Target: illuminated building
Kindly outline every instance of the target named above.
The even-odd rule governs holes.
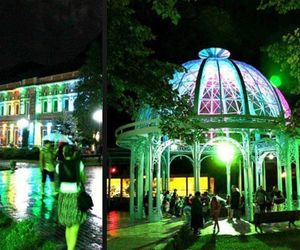
[[[245,195],[245,212],[247,220],[253,220],[253,196],[256,188],[261,185],[266,189],[268,182],[265,164],[265,158],[271,154],[276,157],[276,183],[279,189],[286,194],[286,210],[293,210],[293,191],[297,199],[297,207],[300,208],[300,183],[299,152],[300,138],[287,132],[286,128],[290,123],[291,111],[287,102],[279,89],[272,85],[259,71],[249,64],[239,61],[230,59],[229,51],[219,48],[210,48],[199,51],[199,59],[183,63],[184,71],[176,72],[170,83],[181,95],[188,95],[191,103],[191,109],[194,115],[191,119],[195,127],[190,128],[189,132],[193,135],[194,140],[191,144],[178,139],[170,139],[167,135],[162,133],[159,127],[160,119],[158,113],[149,108],[144,109],[135,123],[125,125],[116,130],[117,145],[131,150],[130,165],[130,213],[131,219],[141,219],[143,215],[143,198],[146,193],[150,192],[148,211],[150,222],[162,219],[160,204],[160,193],[170,189],[170,166],[173,160],[179,157],[186,157],[193,165],[194,187],[193,192],[201,190],[200,182],[203,160],[209,157],[220,157],[225,164],[227,188],[224,186],[224,193],[230,194],[230,184],[237,184],[239,188]],[[234,158],[239,158],[239,179],[238,183],[231,183],[231,165]],[[293,177],[292,172],[295,173],[296,190],[292,189]]]
[[[57,121],[58,117],[65,114],[71,114],[74,110],[74,102],[76,98],[76,86],[78,79],[79,71],[73,71],[39,78],[37,77],[32,78],[0,85],[0,145],[5,146],[11,144],[17,146],[22,146],[22,135],[24,129],[28,130],[28,145],[41,145],[42,139],[47,134],[56,129]]]

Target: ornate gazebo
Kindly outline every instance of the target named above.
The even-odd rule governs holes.
[[[280,190],[285,190],[286,198],[286,210],[294,209],[292,183],[292,168],[295,169],[297,191],[297,207],[300,207],[299,138],[290,136],[284,128],[288,125],[291,117],[291,112],[288,104],[281,92],[268,81],[257,69],[246,63],[230,59],[229,51],[218,48],[210,48],[199,51],[199,59],[182,64],[186,71],[175,73],[170,83],[181,95],[188,94],[191,100],[196,122],[202,128],[195,132],[202,134],[201,139],[189,144],[184,143],[178,139],[172,140],[159,129],[159,118],[149,109],[143,110],[138,121],[121,127],[116,131],[117,145],[131,150],[130,173],[130,218],[135,219],[143,218],[143,197],[149,193],[148,208],[149,221],[161,220],[161,208],[160,194],[169,188],[171,161],[178,157],[186,157],[193,163],[194,191],[198,191],[200,187],[201,163],[204,158],[215,154],[215,147],[221,143],[226,143],[233,146],[240,156],[239,185],[245,196],[246,216],[248,220],[253,220],[253,197],[256,187],[260,185],[267,186],[265,162],[265,156],[276,157],[277,165],[277,185]],[[227,193],[230,193],[230,161],[226,163],[227,176]],[[285,186],[283,186],[283,175],[285,179]]]

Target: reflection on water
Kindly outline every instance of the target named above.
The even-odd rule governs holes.
[[[41,195],[41,173],[39,168],[34,164],[28,164],[24,163],[22,164],[18,164],[18,169],[13,173],[10,171],[0,171],[0,193],[2,206],[10,212],[15,218],[20,219],[27,217],[30,215],[40,218],[56,220],[56,207],[57,201],[56,197],[52,196],[52,192],[49,179],[46,181],[45,192],[44,196]],[[102,168],[98,167],[86,167],[87,178],[86,189],[93,199],[94,203],[94,208],[91,212],[93,216],[93,220],[97,220],[97,224],[103,225],[102,224]]]

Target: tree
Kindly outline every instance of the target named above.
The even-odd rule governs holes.
[[[280,64],[281,70],[285,70],[289,73],[291,77],[295,78],[300,83],[300,27],[296,27],[293,32],[290,32],[282,36],[281,40],[267,46],[266,51],[269,57],[273,59],[275,62]],[[264,10],[268,8],[274,7],[278,13],[282,14],[286,14],[290,11],[299,10],[300,8],[300,2],[296,0],[286,0],[282,1],[274,0],[261,0],[258,10]],[[300,93],[300,89],[298,85],[291,87],[291,89],[296,88],[294,93]]]
[[[80,70],[80,79],[78,83],[77,90],[78,95],[75,101],[74,106],[75,107],[74,116],[76,120],[76,126],[80,134],[81,138],[85,138],[90,141],[92,140],[93,131],[99,129],[99,124],[93,120],[92,115],[96,110],[102,108],[102,86],[101,67],[102,69],[101,60],[101,50],[100,43],[96,43],[92,45],[87,54],[87,59],[85,63]]]
[[[282,36],[281,40],[267,46],[266,51],[269,57],[279,64],[282,70],[284,70],[289,73],[289,75],[297,80],[299,84],[293,84],[290,86],[288,86],[291,92],[295,94],[300,94],[300,89],[299,85],[300,81],[300,27],[296,27],[294,31],[286,34]],[[300,1],[296,0],[286,0],[282,1],[276,0],[261,0],[260,4],[258,9],[263,10],[269,8],[274,7],[278,13],[283,14],[300,9]],[[293,114],[291,122],[288,130],[293,131],[297,131],[293,128],[299,127],[300,123],[300,101],[298,100],[293,110]]]
[[[173,98],[177,94],[172,89],[168,82],[177,66],[171,63],[158,61],[152,58],[153,51],[146,46],[146,43],[155,39],[150,28],[142,24],[137,20],[132,5],[137,1],[125,0],[108,1],[108,63],[107,67],[108,79],[108,105],[113,107],[120,111],[129,113],[133,118],[136,117],[137,111],[146,104],[157,110],[172,106]],[[78,128],[81,132],[83,137],[91,139],[92,131],[98,126],[92,119],[91,114],[97,109],[101,108],[102,99],[101,82],[102,84],[101,71],[102,67],[101,62],[101,44],[98,42],[93,45],[88,52],[86,62],[80,70],[80,80],[77,90],[78,96],[75,102],[75,109],[74,116],[77,118]],[[153,1],[148,1],[156,13],[164,19],[169,18],[174,23],[178,22],[179,16],[175,6],[177,0]]]

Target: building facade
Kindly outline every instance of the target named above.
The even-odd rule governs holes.
[[[43,137],[56,130],[59,119],[67,114],[71,114],[74,110],[74,102],[77,96],[76,91],[76,86],[78,82],[79,71],[73,71],[39,78],[37,77],[0,85],[0,146],[21,146],[24,130],[28,133],[28,146],[41,145]]]

